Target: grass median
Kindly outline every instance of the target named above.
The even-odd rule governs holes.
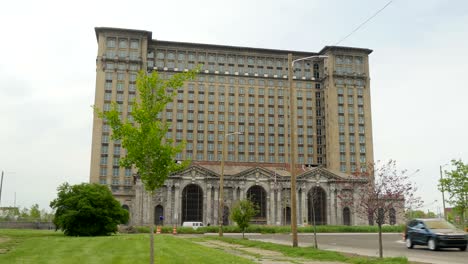
[[[262,242],[253,240],[210,236],[208,237],[198,238],[194,238],[194,240],[220,240],[229,243],[242,245],[248,247],[253,247],[280,252],[286,256],[321,261],[331,261],[358,264],[407,264],[409,263],[406,257],[379,258],[346,254],[332,251],[316,249],[311,247],[295,247],[266,242]]]
[[[0,234],[0,263],[60,263],[64,264],[71,263],[97,263],[101,264],[110,263],[149,263],[149,239],[148,234],[117,235],[100,237],[66,237],[61,232],[30,230],[11,230],[1,229]],[[155,263],[254,263],[249,260],[214,249],[204,247],[196,244],[186,239],[182,239],[171,235],[156,235],[155,240]]]

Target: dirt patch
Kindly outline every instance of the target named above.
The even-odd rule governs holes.
[[[4,254],[8,252],[9,250],[6,248],[4,246],[5,243],[10,241],[11,239],[7,237],[0,237],[0,254]]]
[[[219,250],[223,250],[224,252],[246,258],[251,260],[257,263],[264,264],[325,264],[343,264],[339,262],[323,262],[298,258],[288,257],[279,252],[251,247],[247,247],[240,245],[227,243],[222,241],[210,240],[211,241],[195,242],[196,243],[208,247],[215,248]]]

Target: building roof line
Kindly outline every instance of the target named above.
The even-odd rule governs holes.
[[[119,31],[129,33],[141,34],[146,35],[150,44],[174,45],[181,46],[197,46],[206,48],[221,49],[230,49],[238,51],[250,52],[273,53],[278,53],[285,54],[291,53],[295,55],[304,56],[309,56],[325,54],[328,51],[334,51],[339,50],[350,51],[363,52],[367,54],[373,53],[371,49],[363,48],[352,47],[342,46],[326,46],[318,52],[305,51],[285,50],[281,49],[259,48],[243,46],[226,45],[216,44],[212,44],[189,42],[170,41],[164,40],[152,39],[152,32],[150,31],[131,29],[120,28],[106,27],[95,27],[96,38],[98,39],[99,33],[107,31]]]

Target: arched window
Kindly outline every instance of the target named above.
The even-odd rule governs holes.
[[[125,204],[121,206],[123,207],[122,208],[128,211],[130,215],[129,209],[129,206]],[[128,220],[125,224],[127,225],[128,224]]]
[[[290,225],[291,223],[291,208],[289,207],[285,207],[283,211],[284,221],[284,225]]]
[[[203,222],[203,191],[198,185],[192,184],[185,187],[182,193],[182,222],[189,221],[196,221]]]
[[[394,208],[390,208],[389,211],[389,224],[391,225],[395,225],[396,223],[396,210]]]
[[[155,208],[154,215],[154,224],[157,225],[163,225],[164,223],[164,211],[162,206],[161,205],[157,205]]]
[[[347,207],[346,206],[343,210],[343,224],[346,225],[351,225],[351,218],[350,209]]]
[[[253,217],[253,221],[261,222],[262,223],[266,223],[266,191],[260,186],[256,185],[248,189],[247,194],[247,198],[251,201],[256,205],[258,211],[256,215]]]
[[[313,187],[308,193],[308,219],[310,224],[314,224],[314,219],[316,225],[323,225],[327,224],[326,213],[326,194],[324,190],[320,187]]]
[[[225,226],[229,225],[229,208],[226,206],[224,206],[223,215],[222,220],[223,218],[223,225],[225,225]]]

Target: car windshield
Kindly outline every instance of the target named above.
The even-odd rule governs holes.
[[[455,226],[454,226],[448,222],[442,220],[440,221],[426,221],[425,223],[428,228],[433,229],[456,229]]]

